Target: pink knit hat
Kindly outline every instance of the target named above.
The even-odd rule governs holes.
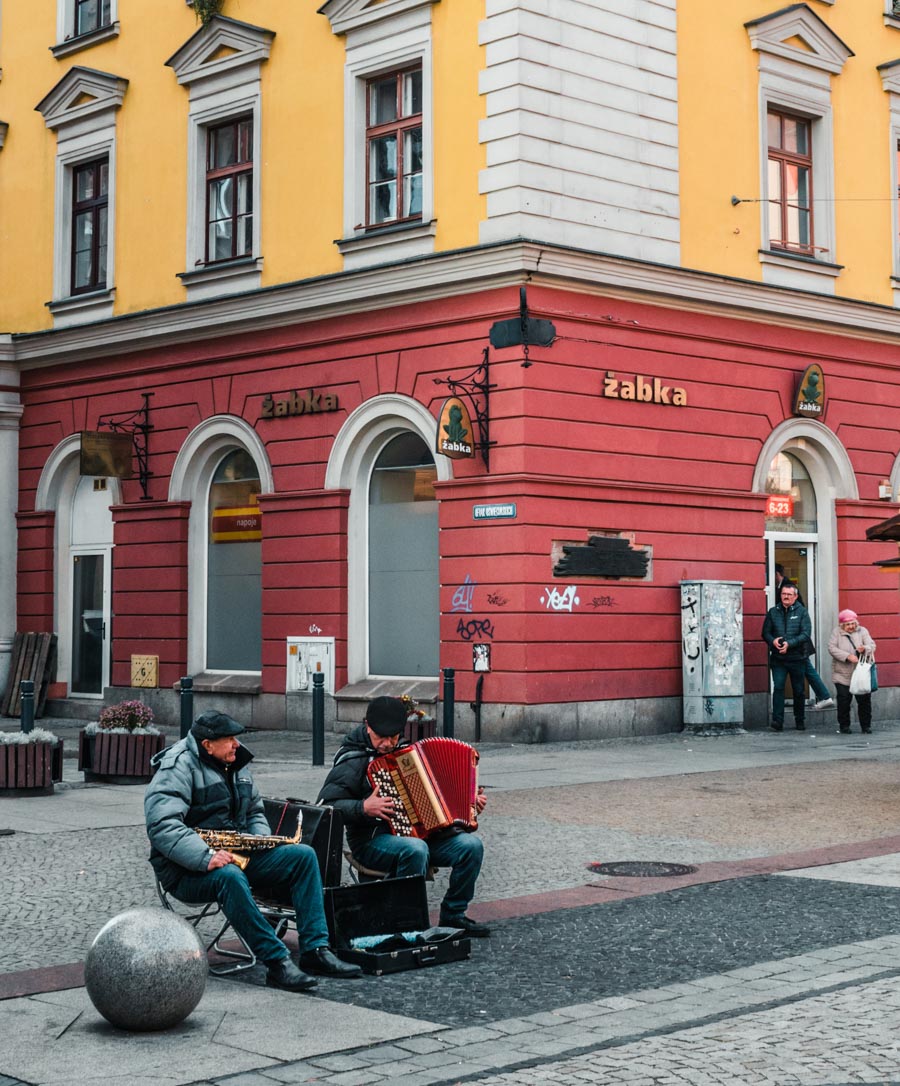
[[[858,616],[856,612],[850,609],[844,609],[839,613],[838,618],[839,623],[844,623],[858,621]]]

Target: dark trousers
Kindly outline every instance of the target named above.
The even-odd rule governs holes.
[[[805,694],[806,658],[790,659],[772,657],[770,661],[772,674],[773,689],[772,722],[777,728],[784,725],[785,681],[790,676],[793,700],[793,712],[796,725],[804,724],[805,716]]]
[[[233,927],[262,962],[268,963],[288,957],[288,949],[276,936],[270,924],[260,912],[253,898],[253,890],[287,890],[295,910],[300,952],[328,945],[328,932],[324,914],[322,886],[316,852],[306,844],[280,846],[269,850],[252,852],[246,872],[233,863],[206,873],[185,872],[172,891],[179,900],[189,903],[218,901]]]
[[[853,695],[847,685],[835,683],[837,699],[837,716],[840,729],[849,731],[851,722],[851,709],[853,698],[856,697],[859,722],[862,731],[867,733],[871,728],[872,711],[871,706],[871,694],[861,695]]]

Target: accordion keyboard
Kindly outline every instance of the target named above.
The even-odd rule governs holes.
[[[389,820],[394,835],[401,836],[415,836],[413,826],[404,797],[399,789],[391,771],[385,768],[373,768],[371,772],[372,783],[377,785],[380,794],[393,799],[395,804],[394,811]]]

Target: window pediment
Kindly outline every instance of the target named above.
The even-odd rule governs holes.
[[[251,65],[258,65],[268,58],[276,32],[218,15],[212,18],[208,24],[196,32],[165,64],[173,69],[180,84],[190,84],[198,80],[221,75]]]
[[[877,69],[881,75],[884,91],[900,95],[900,58],[892,61],[879,65]]]
[[[770,54],[811,67],[833,73],[840,73],[847,59],[856,55],[804,2],[779,10],[767,16],[745,23],[753,48],[761,52]]]
[[[327,15],[334,34],[342,34],[360,27],[395,17],[409,11],[431,5],[437,0],[328,0],[318,10],[320,14]]]
[[[43,117],[48,128],[53,129],[79,121],[85,118],[120,109],[129,80],[99,70],[75,66],[64,76],[35,108]]]

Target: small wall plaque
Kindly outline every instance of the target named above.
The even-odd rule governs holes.
[[[131,686],[137,688],[158,688],[158,675],[159,657],[155,655],[151,656],[145,655],[131,655]]]

